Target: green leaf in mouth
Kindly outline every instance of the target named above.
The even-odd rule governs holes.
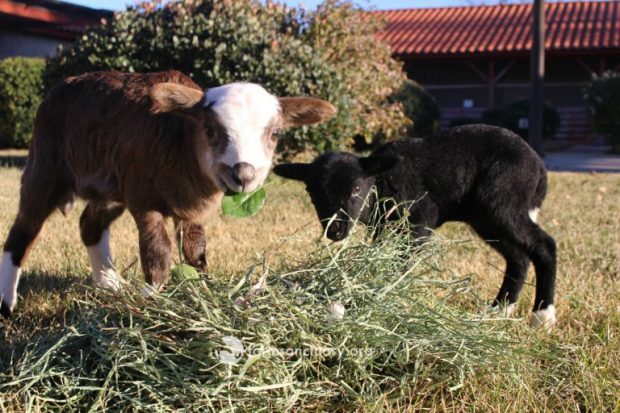
[[[223,197],[221,207],[223,215],[231,216],[241,218],[250,217],[258,213],[265,203],[266,194],[264,188],[261,187],[252,192],[246,193],[239,193],[227,194]]]

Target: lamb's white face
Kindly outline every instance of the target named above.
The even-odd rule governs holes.
[[[204,92],[195,88],[172,82],[154,84],[149,94],[153,106],[151,110],[152,114],[173,113],[199,123],[205,130],[205,139],[199,139],[196,144],[198,159],[203,172],[213,180],[223,191],[248,192],[255,190],[264,182],[270,169],[275,148],[277,143],[276,134],[278,130],[323,122],[336,114],[336,108],[326,101],[309,97],[286,97],[276,98],[259,85],[248,83],[234,83],[210,89]]]
[[[274,134],[281,125],[281,108],[278,98],[272,95],[259,85],[248,83],[234,83],[207,90],[205,103],[214,113],[214,119],[219,125],[219,133],[226,135],[220,138],[222,151],[211,151],[212,158],[210,168],[212,173],[216,175],[217,184],[221,186],[223,190],[231,190],[235,192],[250,192],[262,185],[269,172],[276,143]]]

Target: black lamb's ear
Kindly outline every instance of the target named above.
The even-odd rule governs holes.
[[[381,154],[377,155],[372,155],[368,157],[358,159],[363,170],[367,176],[371,176],[379,174],[387,171],[393,168],[400,161],[400,157],[396,155],[390,154]]]
[[[301,181],[304,181],[308,175],[310,171],[310,164],[306,163],[286,163],[274,166],[273,172],[277,175],[289,179]]]

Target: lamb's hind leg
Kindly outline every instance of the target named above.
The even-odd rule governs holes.
[[[26,168],[22,181],[19,210],[14,222],[10,230],[3,249],[2,263],[0,265],[0,313],[5,317],[9,317],[17,302],[17,288],[21,272],[21,268],[33,243],[40,231],[44,222],[54,209],[60,206],[63,200],[70,198],[70,191],[65,186],[49,177],[38,176],[29,164]]]
[[[89,202],[82,214],[80,218],[80,231],[82,240],[87,249],[92,269],[92,278],[95,283],[105,288],[111,288],[115,289],[119,288],[119,278],[113,268],[111,252],[109,243],[110,239],[109,227],[113,221],[119,217],[124,211],[124,205],[116,203],[101,203]]]
[[[554,302],[554,292],[555,286],[557,257],[555,240],[536,224],[530,221],[530,235],[533,241],[530,251],[530,257],[536,269],[536,291],[535,295],[534,308],[530,324],[535,327],[542,326],[550,326],[556,322]]]
[[[553,238],[532,221],[525,211],[501,227],[502,235],[512,243],[522,249],[528,256],[534,265],[536,273],[536,292],[533,313],[530,324],[537,327],[542,326],[549,327],[556,322],[554,302],[554,293],[556,273],[556,244]]]

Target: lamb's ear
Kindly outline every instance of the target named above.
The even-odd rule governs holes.
[[[311,167],[310,164],[304,163],[288,163],[276,165],[273,169],[273,172],[277,175],[289,179],[301,181],[304,181],[306,177],[310,172]]]
[[[400,161],[400,157],[396,155],[390,154],[380,154],[376,155],[372,155],[368,157],[358,159],[363,170],[367,176],[371,176],[376,175],[389,170],[393,168]]]
[[[153,103],[152,113],[162,113],[175,112],[186,115],[196,115],[198,111],[202,108],[202,103],[204,99],[204,91],[192,88],[175,83],[170,82],[155,84],[150,91],[150,96]]]
[[[283,97],[278,99],[281,107],[282,121],[282,128],[289,128],[296,127],[324,122],[332,117],[337,113],[337,109],[330,103],[321,99],[306,97]]]

